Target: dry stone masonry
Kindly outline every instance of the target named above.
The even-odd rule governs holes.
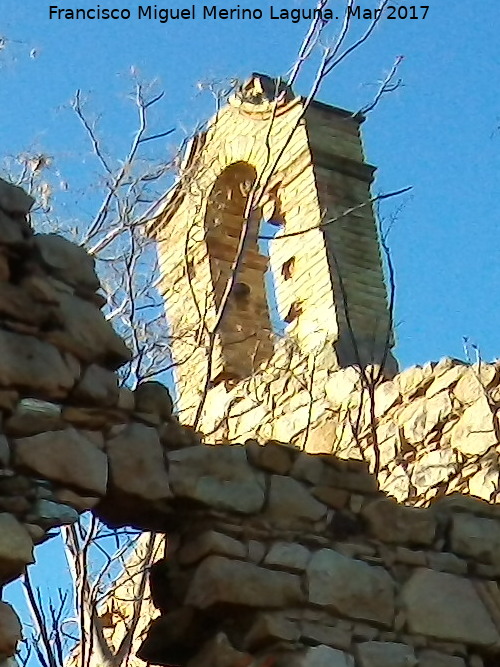
[[[147,613],[155,618],[138,652],[138,657],[153,664],[201,666],[236,665],[346,665],[357,666],[491,667],[500,661],[499,572],[500,513],[497,505],[458,494],[442,495],[427,508],[402,504],[380,491],[365,462],[322,454],[312,455],[282,443],[249,441],[244,445],[207,446],[197,445],[169,452],[169,484],[176,502],[176,514],[168,519],[167,556],[152,567],[150,581],[153,606]],[[110,609],[117,622],[127,610],[111,601]]]
[[[398,373],[390,364],[375,385],[366,384],[375,366],[342,363],[345,312],[339,304],[338,277],[332,267],[332,247],[339,249],[353,278],[356,330],[363,339],[371,303],[376,320],[387,312],[372,213],[357,222],[367,240],[361,265],[353,257],[350,226],[315,235],[315,241],[270,257],[283,270],[279,298],[287,304],[290,275],[296,275],[292,292],[304,301],[292,318],[290,335],[275,343],[266,336],[249,372],[247,338],[234,340],[235,330],[259,337],[243,320],[244,304],[268,318],[259,281],[267,260],[252,246],[241,284],[219,339],[211,384],[203,390],[197,383],[205,358],[192,357],[191,386],[181,375],[181,406],[187,424],[193,399],[207,394],[197,431],[179,424],[169,392],[159,383],[143,383],[133,392],[119,385],[117,371],[131,356],[100,310],[105,302],[91,256],[59,236],[34,234],[26,219],[33,201],[20,189],[0,180],[0,588],[21,575],[34,560],[34,548],[62,525],[74,523],[81,513],[90,509],[111,526],[129,525],[167,535],[166,556],[154,563],[149,577],[153,607],[144,616],[149,626],[138,648],[136,662],[186,667],[493,667],[500,664],[500,552],[499,451],[500,367],[496,364],[467,365],[451,358]],[[191,180],[212,193],[209,207],[202,197],[199,217],[184,190],[175,189],[154,224],[166,268],[165,289],[185,299],[190,283],[209,287],[214,309],[221,300],[219,278],[228,273],[235,248],[225,248],[216,229],[238,230],[253,180],[262,164],[258,146],[248,139],[275,112],[279,132],[300,115],[301,103],[284,88],[274,100],[267,79],[256,76],[193,147],[184,168],[197,164],[195,156],[220,154],[220,162]],[[287,230],[300,223],[294,200],[316,221],[320,206],[355,204],[367,192],[370,170],[362,161],[356,118],[317,104],[312,107],[284,161],[268,216],[286,215]],[[306,288],[301,252],[314,247],[335,318],[328,321]],[[0,666],[13,667],[22,629],[13,608],[0,601]],[[182,252],[175,231],[190,219],[208,222],[199,258]],[[369,255],[375,278],[367,305],[356,279]],[[171,311],[174,323],[182,313],[174,298]],[[321,332],[313,322],[324,321],[335,330]],[[230,128],[242,140],[226,141]],[[313,184],[316,200],[306,203]]]
[[[161,610],[138,656],[154,663],[199,665],[250,664],[386,666],[493,665],[499,659],[498,592],[495,558],[499,526],[498,508],[462,497],[445,497],[427,509],[406,507],[381,493],[362,462],[340,460],[331,456],[311,456],[280,444],[259,445],[253,441],[244,446],[214,447],[206,459],[203,445],[171,454],[172,488],[175,493],[200,503],[200,507],[180,529],[169,534],[170,553],[152,578],[152,597]],[[195,635],[208,641],[200,655],[191,641]],[[220,464],[214,467],[210,459],[220,458]]]
[[[172,402],[168,391],[157,383],[145,383],[132,392],[118,384],[116,369],[130,359],[130,352],[99,310],[105,302],[91,257],[82,249],[59,236],[34,234],[26,219],[33,200],[20,189],[0,179],[0,586],[19,576],[34,559],[34,546],[46,540],[54,528],[75,522],[82,512],[109,503],[111,516],[124,514],[131,524],[142,526],[142,516],[147,518],[146,524],[154,526],[156,513],[163,518],[165,502],[171,495],[164,454],[169,442],[176,447],[200,442],[191,430],[180,426],[172,411]],[[0,603],[0,658],[12,656],[20,636],[20,625],[7,603]]]
[[[284,340],[274,356],[274,365],[268,364],[253,376],[233,386],[220,385],[209,391],[200,428],[206,442],[240,442],[252,437],[262,443],[271,440],[288,443],[313,454],[333,454],[342,458],[365,460],[373,473],[378,459],[378,479],[381,489],[401,502],[410,502],[418,506],[426,506],[432,498],[459,491],[489,501],[500,502],[498,455],[500,390],[500,364],[469,364],[450,358],[403,371],[390,380],[383,380],[375,386],[372,399],[356,368],[340,369],[332,364],[331,350],[324,349],[307,358],[290,341]]]

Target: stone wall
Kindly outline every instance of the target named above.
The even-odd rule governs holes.
[[[161,611],[137,655],[147,662],[194,667],[250,665],[350,667],[492,667],[500,662],[500,562],[497,554],[500,537],[499,507],[458,495],[441,498],[428,509],[403,506],[381,493],[362,461],[342,461],[330,455],[307,455],[284,445],[249,443],[245,446],[195,447],[170,454],[170,483],[176,496],[193,501],[178,528],[169,532],[167,559],[157,562],[151,573],[152,600]]]
[[[178,529],[172,522],[168,535],[169,555],[153,569],[151,618],[158,614],[138,655],[147,661],[201,667],[207,665],[347,665],[359,667],[490,667],[500,662],[498,636],[479,637],[486,628],[498,630],[500,562],[496,553],[500,538],[496,453],[499,442],[496,429],[500,391],[497,364],[467,365],[452,359],[407,370],[391,380],[383,380],[374,391],[373,412],[355,370],[323,372],[328,366],[327,351],[315,357],[316,379],[307,382],[307,359],[294,359],[273,378],[254,377],[225,393],[236,400],[234,413],[211,436],[215,444],[226,443],[225,447],[197,447],[169,454],[169,479],[174,496],[193,503]],[[316,386],[309,429],[296,413]],[[371,426],[375,429],[380,457],[379,484],[366,470],[375,463]],[[244,413],[245,393],[263,402]],[[274,415],[262,400],[274,390]],[[240,424],[244,414],[247,427],[238,433],[231,432],[231,424]],[[280,433],[267,430],[281,418]],[[388,620],[384,621],[383,607],[390,598]],[[244,447],[237,441],[254,434]],[[220,400],[221,414],[229,403]],[[282,442],[267,440],[274,433]],[[195,635],[205,647],[192,643]],[[222,396],[219,386],[212,396]]]
[[[241,442],[250,437],[263,443],[269,440],[289,443],[309,453],[334,454],[340,458],[366,460],[377,475],[381,489],[398,500],[420,506],[427,505],[432,498],[457,491],[495,502],[499,501],[499,473],[498,464],[500,404],[500,363],[472,365],[450,358],[403,371],[390,380],[383,378],[373,386],[373,395],[356,368],[336,369],[332,350],[328,347],[306,356],[289,340],[284,339],[270,362],[257,373],[234,386],[222,384],[209,390],[199,429],[206,443]]]
[[[499,524],[497,467],[499,386],[497,365],[470,367],[452,359],[411,369],[377,385],[371,402],[354,369],[332,371],[328,347],[307,356],[285,341],[274,354],[275,365],[231,388],[222,383],[210,391],[203,423],[206,444],[174,417],[169,393],[158,383],[143,383],[133,392],[118,386],[116,369],[129,359],[129,352],[99,310],[104,302],[91,258],[81,249],[54,235],[34,235],[25,218],[32,201],[20,190],[0,180],[0,586],[18,577],[33,560],[33,549],[53,528],[76,521],[79,513],[90,508],[112,526],[127,525],[168,534],[168,554],[151,568],[151,599],[160,614],[149,629],[138,655],[153,664],[211,667],[492,667],[500,662]],[[22,631],[12,608],[0,602],[0,659],[9,662]]]
[[[26,566],[34,562],[34,546],[46,540],[52,529],[75,522],[83,511],[98,507],[112,519],[147,528],[164,516],[164,505],[171,495],[163,452],[167,447],[198,443],[198,438],[172,415],[172,402],[167,390],[156,382],[140,384],[134,392],[119,386],[116,369],[130,359],[130,352],[99,310],[105,302],[94,268],[94,260],[83,250],[57,235],[35,235],[26,219],[33,200],[20,189],[0,179],[0,588],[22,574]],[[20,626],[7,605],[0,605],[0,658],[11,655]]]

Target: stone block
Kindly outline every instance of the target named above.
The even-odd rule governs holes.
[[[300,637],[300,632],[297,624],[286,618],[283,614],[275,613],[259,613],[244,640],[244,648],[249,649],[256,650],[277,642],[296,642]]]
[[[62,323],[62,330],[52,330],[45,334],[45,339],[59,348],[71,353],[78,359],[87,363],[97,363],[114,370],[131,360],[132,354],[122,339],[118,335],[99,309],[94,305],[85,300],[73,295],[61,292],[59,296],[59,313]]]
[[[354,398],[356,390],[360,388],[361,384],[359,372],[354,368],[347,368],[333,372],[325,385],[325,392],[327,397],[333,408],[339,408],[344,403]]]
[[[83,432],[98,431],[96,430],[105,431],[109,427],[113,425],[119,425],[123,423],[124,418],[122,413],[117,410],[96,408],[79,408],[71,406],[63,406],[62,416],[65,422],[69,423]]]
[[[318,422],[311,426],[307,434],[307,439],[305,443],[305,451],[311,454],[330,454],[336,450],[336,442],[338,430],[338,426],[337,421],[333,419],[331,415],[327,415]]]
[[[287,663],[290,667],[355,667],[354,658],[343,651],[322,645],[311,648],[308,649],[303,653],[290,659]]]
[[[414,464],[411,475],[412,484],[416,487],[418,494],[423,493],[430,488],[439,484],[449,479],[455,472],[458,465],[456,453],[454,450],[448,447],[441,447],[433,451],[427,452],[420,456]]]
[[[401,412],[398,417],[398,423],[402,426],[405,438],[408,442],[416,444],[424,442],[427,435],[448,418],[452,411],[452,405],[450,397],[447,392],[442,392],[429,399],[422,397],[418,397],[412,400]]]
[[[254,563],[261,564],[264,558],[266,551],[266,545],[259,541],[254,539],[250,539],[247,543],[248,552],[247,553],[247,560]]]
[[[467,561],[464,560],[452,553],[442,552],[428,552],[427,557],[427,565],[433,570],[447,572],[458,575],[463,575],[467,574]]]
[[[384,637],[385,641],[394,641],[395,637],[392,637],[396,633],[390,632],[381,632],[376,628],[366,623],[357,622],[353,624],[352,632],[353,638],[357,641],[374,641],[377,637],[382,636]]]
[[[378,490],[378,482],[375,476],[369,473],[364,462],[362,461],[363,469],[355,472],[345,471],[331,471],[328,477],[328,482],[336,488],[342,489],[361,494],[375,494]]]
[[[485,397],[486,390],[494,383],[497,375],[497,368],[492,364],[481,363],[480,367],[476,364],[467,368],[453,390],[455,397],[464,405],[472,405],[481,398]]]
[[[268,502],[265,512],[266,517],[280,526],[286,525],[291,527],[302,525],[322,519],[327,514],[327,508],[312,496],[305,485],[289,477],[273,475],[271,479]]]
[[[374,394],[374,408],[375,418],[378,420],[387,413],[387,411],[399,401],[401,397],[398,386],[392,381],[388,381],[376,386]]]
[[[181,565],[189,565],[199,561],[209,555],[215,554],[240,559],[244,559],[247,554],[247,550],[244,544],[234,538],[214,530],[210,530],[205,532],[198,536],[189,540],[182,546],[177,555],[177,559]]]
[[[35,301],[41,304],[52,306],[57,306],[59,303],[59,293],[50,277],[41,275],[27,275],[21,280],[20,285]]]
[[[53,494],[55,499],[61,503],[69,506],[81,513],[94,508],[99,503],[100,499],[99,497],[82,496],[69,489],[61,488],[55,490]]]
[[[45,431],[59,430],[64,428],[65,424],[61,416],[61,405],[37,399],[29,398],[20,400],[14,412],[5,423],[5,427],[6,433],[15,437],[20,437],[33,435]]]
[[[200,652],[188,663],[187,667],[230,667],[234,665],[250,665],[252,661],[251,656],[234,648],[225,634],[221,632],[204,644]]]
[[[96,405],[100,407],[113,407],[117,406],[119,393],[118,384],[118,378],[116,374],[95,364],[91,364],[85,370],[80,380],[76,386],[72,394],[73,399],[84,404]]]
[[[57,322],[57,318],[54,309],[36,302],[25,289],[19,286],[4,282],[0,282],[0,314],[3,318],[23,323],[37,327],[45,325],[54,326]]]
[[[312,495],[321,502],[334,509],[341,509],[346,507],[349,497],[348,491],[344,489],[338,489],[328,486],[317,486],[312,489]]]
[[[397,415],[397,423],[403,430],[404,436],[407,442],[414,443],[424,442],[426,432],[425,426],[426,418],[426,406],[427,402],[424,397],[417,397],[407,404]]]
[[[45,499],[38,499],[27,518],[30,522],[41,526],[46,530],[64,525],[70,525],[77,522],[79,518],[78,512],[72,507]]]
[[[492,409],[487,399],[484,395],[479,395],[478,399],[469,407],[465,410],[462,416],[451,432],[451,446],[460,452],[465,455],[471,456],[483,455],[492,447],[496,446],[498,443]]]
[[[460,362],[456,362],[456,365],[453,365],[442,373],[438,374],[438,366],[434,369],[435,378],[426,392],[426,396],[430,398],[439,393],[448,389],[457,382],[466,371],[468,366]]]
[[[394,583],[387,571],[380,567],[373,567],[363,562],[349,558],[329,549],[321,549],[312,556],[307,569],[307,587],[310,603],[317,605],[348,618],[370,621],[383,626],[391,626],[394,616]]]
[[[428,649],[420,652],[419,655],[419,667],[467,667],[464,659],[458,656],[449,655],[433,650]]]
[[[401,597],[406,610],[410,632],[441,640],[481,646],[490,646],[500,641],[499,634],[470,579],[422,568],[416,571],[402,589]]]
[[[451,547],[453,551],[462,556],[478,561],[491,564],[500,564],[500,521],[492,519],[478,517],[473,515],[463,513],[457,513],[452,517],[451,532]]]
[[[420,664],[417,659],[413,647],[400,643],[371,641],[359,644],[356,648],[358,662],[360,667],[415,667]]]
[[[132,423],[118,435],[106,441],[105,446],[109,461],[111,490],[121,496],[149,501],[159,501],[168,499],[172,495],[169,484],[169,477],[166,471],[166,464],[162,447],[156,430],[141,424]]]
[[[293,462],[295,453],[294,449],[287,445],[270,441],[261,446],[255,441],[246,443],[248,458],[251,463],[267,471],[281,475],[285,475],[289,472]]]
[[[482,467],[469,479],[468,484],[470,494],[483,500],[490,501],[492,497],[492,495],[497,493],[500,487],[500,475],[497,467],[496,460],[490,462],[482,461]]]
[[[47,399],[58,399],[66,396],[75,383],[76,377],[63,359],[60,352],[53,346],[34,337],[0,330],[0,386],[9,387],[18,387],[35,395],[43,396]]]
[[[214,554],[205,559],[198,567],[190,583],[185,603],[200,609],[206,609],[221,604],[229,604],[245,607],[257,607],[278,608],[303,604],[305,599],[301,589],[300,578],[294,574],[269,570],[247,562],[232,560]]]
[[[13,441],[15,446],[14,462],[19,468],[29,470],[46,479],[58,482],[62,485],[70,485],[85,492],[101,496],[106,493],[108,474],[108,464],[106,455],[96,447],[94,443],[83,437],[79,432],[72,428],[68,428],[59,431],[47,432]]]
[[[394,381],[401,394],[409,399],[419,392],[424,391],[431,383],[433,378],[432,375],[433,370],[431,365],[425,365],[424,367],[416,366],[406,370],[397,375],[394,379]]]
[[[58,234],[37,234],[34,238],[36,246],[44,263],[51,273],[58,279],[71,285],[80,286],[95,292],[100,286],[95,269],[95,259],[86,252],[84,248],[73,243]]]
[[[388,495],[393,497],[400,502],[404,502],[408,499],[410,491],[410,479],[406,467],[402,465],[397,465],[389,474],[385,474],[383,478],[380,481],[381,490],[385,492]]]
[[[264,564],[268,566],[275,567],[293,572],[302,572],[306,567],[311,554],[308,549],[302,545],[297,543],[275,542],[271,546],[264,560]]]
[[[28,500],[28,498],[21,496],[0,496],[0,512],[10,513],[19,518],[24,518],[26,514],[32,507],[32,500]]]
[[[12,184],[0,178],[0,208],[9,213],[25,215],[29,212],[34,203],[34,199],[29,195],[20,187]]]
[[[0,602],[0,654],[3,658],[13,656],[16,652],[18,643],[22,640],[22,629],[20,621],[13,608],[8,604],[4,602]]]
[[[334,648],[346,651],[350,649],[352,636],[351,632],[339,627],[334,627],[320,622],[314,623],[315,622],[305,620],[300,623],[300,635],[305,644],[322,644],[330,646]]]
[[[311,455],[305,452],[301,452],[297,457],[290,473],[291,476],[297,479],[309,482],[311,484],[320,484],[325,483],[329,476],[330,472],[325,466],[324,457]]]
[[[419,508],[406,507],[386,498],[380,498],[366,505],[363,509],[362,514],[367,521],[371,531],[374,536],[384,542],[392,543],[429,545],[433,543],[437,526],[437,521],[435,516],[427,510]]]
[[[25,239],[25,225],[20,221],[14,219],[2,210],[0,210],[0,244],[7,246],[17,246],[23,243]],[[5,262],[4,265],[4,275],[6,275],[5,270]]]
[[[416,566],[423,566],[427,565],[427,559],[425,551],[416,551],[400,546],[396,547],[396,548],[395,560],[399,563],[403,563],[407,565]]]
[[[120,387],[118,391],[118,398],[116,407],[121,410],[128,412],[133,412],[135,408],[135,401],[134,392],[126,387]]]
[[[251,514],[259,512],[263,508],[265,497],[265,478],[264,473],[257,471],[248,463],[245,448],[239,445],[220,447],[213,447],[200,445],[169,453],[169,479],[174,494],[180,498],[189,498],[210,506],[216,509]]]
[[[201,444],[201,435],[192,428],[187,426],[181,426],[173,416],[168,422],[162,423],[158,430],[159,436],[162,443],[167,450],[172,451],[197,446]]]
[[[17,403],[19,399],[19,395],[17,391],[7,390],[0,390],[0,409],[6,413],[11,414],[14,410]]]
[[[0,584],[6,583],[18,577],[24,570],[25,566],[34,562],[33,553],[33,542],[28,532],[23,525],[16,520],[11,514],[4,513],[0,513]]]
[[[7,468],[10,463],[10,457],[11,455],[9,443],[7,439],[4,435],[0,435],[0,468]]]
[[[167,388],[159,382],[151,381],[139,383],[134,392],[135,400],[135,410],[139,412],[153,414],[159,417],[161,422],[169,420],[172,415],[173,409],[173,401]]]

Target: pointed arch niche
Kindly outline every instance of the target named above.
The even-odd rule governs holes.
[[[205,217],[205,238],[209,259],[214,298],[217,309],[221,307],[228,282],[231,278],[233,267],[237,257],[240,239],[244,225],[248,225],[247,237],[242,252],[242,260],[219,331],[223,360],[223,370],[211,380],[215,384],[226,379],[236,379],[248,376],[264,361],[270,358],[273,351],[271,319],[265,290],[265,276],[268,266],[268,258],[260,253],[258,243],[259,227],[262,215],[259,210],[252,211],[246,216],[248,198],[257,177],[256,168],[245,162],[236,162],[225,168],[216,179],[208,196]]]

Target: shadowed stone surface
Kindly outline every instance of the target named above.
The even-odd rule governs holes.
[[[290,662],[290,667],[355,667],[353,658],[342,651],[325,646],[318,646],[308,649],[301,657],[294,657]]]
[[[29,195],[20,187],[14,185],[0,178],[0,208],[6,211],[4,212],[24,215],[28,213],[34,203],[34,199]]]
[[[20,622],[12,607],[8,604],[4,602],[0,602],[0,654],[1,658],[13,656],[15,654],[18,644],[22,638],[22,631]]]
[[[78,246],[61,236],[54,234],[40,234],[35,237],[35,243],[44,262],[54,276],[60,280],[69,284],[84,287],[92,291],[99,289],[100,283],[95,270],[95,260],[83,248]]]
[[[72,427],[64,430],[42,433],[15,441],[15,461],[17,466],[33,472],[47,479],[68,484],[91,494],[103,495],[106,493],[108,473],[108,463],[106,455],[101,451],[89,440]]]
[[[34,562],[33,551],[33,543],[27,529],[10,514],[4,513],[0,513],[0,580],[4,582],[8,582],[18,577],[23,571],[25,566]]]
[[[410,631],[445,641],[463,642],[485,646],[490,646],[500,641],[500,636],[474,587],[472,581],[451,574],[437,572],[427,569],[422,569],[415,572],[402,591],[402,599],[405,605]]]
[[[391,499],[381,498],[365,506],[363,513],[374,536],[385,542],[404,544],[404,543],[429,545],[434,541],[437,525],[436,518],[430,513],[422,509],[406,507],[399,505]]]
[[[120,337],[116,334],[111,325],[94,305],[83,299],[73,295],[62,292],[59,295],[59,311],[64,327],[59,331],[54,330],[48,333],[46,337],[50,342],[67,351],[73,353],[75,357],[86,363],[99,363],[113,370],[131,360],[131,353]]]
[[[253,607],[267,606],[272,608],[290,605],[298,605],[305,600],[300,585],[300,580],[297,576],[282,572],[274,572],[247,562],[230,560],[219,556],[210,556],[198,567],[190,585],[186,598],[186,604],[203,609],[223,603]]]
[[[76,380],[76,376],[65,362],[60,353],[54,346],[30,336],[22,335],[0,330],[0,386],[20,388],[38,395],[42,395],[47,399],[63,397],[73,386]]]
[[[367,642],[359,644],[357,651],[360,667],[416,667],[420,664],[418,661],[413,648],[401,643],[383,642]]]
[[[109,459],[110,471],[110,481],[114,493],[140,498],[146,501],[158,501],[170,498],[171,494],[168,475],[165,468],[165,460],[163,450],[156,430],[141,424],[132,424],[127,426],[117,435],[106,442],[106,451]]]
[[[169,455],[170,466],[169,471],[170,483],[175,494],[182,498],[188,498],[221,510],[232,510],[244,513],[256,513],[262,509],[264,502],[264,476],[260,473],[249,470],[246,452],[243,447],[209,448],[199,446],[173,452]]]
[[[307,568],[307,581],[309,601],[314,604],[328,608],[345,616],[362,620],[369,620],[382,625],[388,626],[392,624],[394,613],[394,584],[388,573],[381,568],[371,567],[365,563],[344,556],[329,549],[322,549],[313,556]]]

